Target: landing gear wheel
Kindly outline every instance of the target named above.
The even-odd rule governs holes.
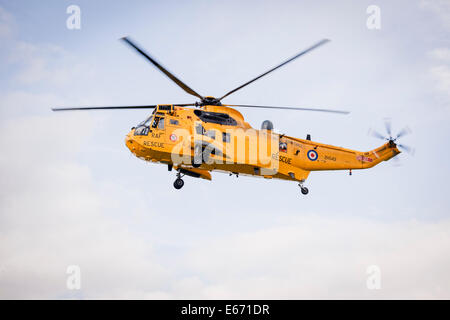
[[[175,189],[177,189],[177,190],[182,188],[184,186],[184,182],[181,178],[177,178],[174,182],[173,184]]]
[[[301,192],[303,195],[307,195],[309,192],[308,188],[304,187],[301,187]]]

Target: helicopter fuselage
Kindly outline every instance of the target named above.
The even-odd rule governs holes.
[[[220,171],[238,175],[247,175],[295,181],[303,183],[311,171],[328,170],[346,170],[370,168],[383,161],[388,160],[400,153],[395,143],[388,142],[376,149],[366,152],[357,151],[284,135],[268,130],[256,130],[245,121],[241,113],[231,107],[207,105],[197,109],[167,105],[159,105],[148,119],[130,131],[126,137],[126,145],[135,156],[146,161],[165,164],[184,174],[211,180],[210,171]],[[199,154],[200,161],[194,161]]]

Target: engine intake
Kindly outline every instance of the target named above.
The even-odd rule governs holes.
[[[266,120],[262,122],[261,127],[262,130],[273,130],[273,123],[271,121],[267,120]]]

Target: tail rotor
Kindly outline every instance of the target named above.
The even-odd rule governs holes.
[[[370,129],[368,133],[369,135],[378,139],[387,141],[393,143],[403,151],[404,151],[409,154],[414,155],[414,151],[415,152],[414,148],[407,145],[398,143],[398,139],[412,133],[411,129],[407,126],[400,130],[397,134],[393,136],[392,133],[392,128],[390,119],[385,119],[384,121],[385,131],[386,129],[386,134],[384,135],[377,131],[373,129]]]

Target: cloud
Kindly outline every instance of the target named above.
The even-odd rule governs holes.
[[[3,151],[0,157],[1,190],[0,201],[0,298],[28,298],[83,297],[89,298],[110,297],[141,297],[161,288],[167,274],[156,261],[151,245],[131,232],[127,226],[114,217],[115,210],[132,212],[133,205],[118,208],[107,199],[120,197],[121,190],[107,185],[100,189],[88,168],[70,160],[78,151],[92,131],[92,124],[86,116],[80,129],[80,118],[70,118],[61,123],[61,117],[30,117],[8,122],[0,127],[0,147]],[[82,290],[77,293],[66,289],[66,267],[73,264],[81,266],[82,276]]]
[[[226,237],[193,249],[187,256],[188,266],[193,275],[184,281],[186,295],[179,292],[183,298],[247,299],[297,299],[320,298],[331,299],[366,298],[390,298],[404,299],[429,298],[448,299],[450,295],[450,277],[448,273],[450,266],[450,259],[447,253],[450,249],[450,220],[437,223],[414,221],[394,223],[382,223],[356,218],[327,218],[311,215],[303,218],[293,218],[279,226],[255,232],[242,233],[231,237]],[[366,286],[367,277],[366,270],[369,265],[377,265],[381,268],[382,286],[381,290],[368,290]]]
[[[174,264],[162,264],[160,255],[154,251],[154,242],[130,229],[120,216],[133,210],[132,199],[111,184],[107,186],[94,180],[88,168],[60,158],[71,158],[68,153],[77,151],[89,136],[89,122],[85,137],[69,133],[64,139],[55,138],[54,132],[62,128],[58,119],[33,118],[23,122],[24,127],[36,128],[32,140],[25,131],[19,133],[16,140],[2,139],[0,143],[1,150],[10,150],[10,155],[0,157],[2,180],[0,203],[0,298],[70,298],[223,299],[282,299],[322,298],[333,299],[364,298],[370,299],[387,298],[429,298],[446,299],[450,298],[450,259],[447,254],[450,249],[450,220],[443,220],[438,223],[412,220],[400,222],[380,222],[354,217],[329,217],[291,213],[289,218],[284,218],[275,226],[251,232],[240,232],[188,246],[173,259]],[[67,265],[80,265],[82,274],[82,291],[68,291],[65,286]],[[371,265],[378,265],[381,269],[381,290],[368,290],[366,269]],[[108,205],[111,198],[125,198],[126,207],[115,208]],[[39,159],[28,156],[40,149],[49,156]],[[79,121],[69,121],[63,127],[70,132]],[[0,132],[2,137],[15,126],[11,124]],[[17,148],[28,143],[31,148]]]
[[[435,79],[436,83],[436,88],[440,91],[450,95],[450,66],[446,65],[438,65],[440,66],[435,66],[430,69],[431,74],[434,79]]]
[[[9,37],[12,35],[14,27],[14,20],[12,15],[0,6],[0,39]]]
[[[430,52],[430,56],[434,58],[435,59],[443,61],[450,62],[450,49],[446,48],[439,48],[435,49]]]
[[[433,60],[433,66],[430,67],[430,74],[435,84],[435,88],[440,92],[450,96],[450,49],[446,48],[436,48],[429,53],[429,55]]]
[[[450,28],[450,2],[447,0],[422,0],[420,3],[420,7],[427,9],[434,13],[439,19],[445,28],[449,30]]]
[[[1,116],[0,123],[5,121],[5,119],[10,119],[14,117],[23,117],[25,115],[35,115],[41,113],[44,109],[47,113],[52,106],[61,105],[64,101],[59,97],[51,93],[39,93],[39,94],[31,92],[19,90],[12,90],[0,95],[0,114]]]
[[[2,46],[2,59],[4,65],[13,65],[15,68],[14,76],[9,79],[14,83],[21,85],[39,85],[46,84],[60,88],[68,84],[72,81],[88,78],[92,76],[95,68],[79,62],[75,62],[74,57],[60,46],[49,43],[43,43],[35,44],[28,41],[23,41],[19,40],[14,37],[14,32],[17,28],[13,15],[0,6],[0,37],[7,45]]]
[[[47,85],[60,88],[80,79],[80,77],[84,79],[93,76],[95,68],[75,61],[71,54],[59,46],[46,44],[35,45],[28,42],[18,41],[13,44],[10,54],[9,63],[15,63],[20,71],[15,74],[13,80],[23,85],[30,85],[37,84],[42,85],[42,81]]]
[[[160,297],[167,273],[157,261],[151,244],[141,237],[135,235],[117,213],[133,213],[141,203],[133,197],[133,190],[128,190],[107,181],[97,181],[89,167],[82,164],[77,158],[87,143],[92,143],[91,137],[96,123],[89,114],[73,114],[69,117],[57,114],[49,114],[49,108],[56,105],[63,105],[63,95],[78,76],[89,77],[93,69],[73,62],[72,57],[60,47],[49,44],[34,44],[10,38],[8,42],[8,58],[5,62],[14,67],[14,72],[1,75],[13,86],[12,90],[3,90],[0,96],[0,147],[3,151],[0,155],[0,275],[0,298],[81,298]],[[66,288],[66,270],[69,265],[81,266],[82,291],[71,291]],[[12,16],[0,7],[0,35],[10,35]],[[112,200],[127,197],[123,202]],[[26,90],[27,86],[32,86],[33,90]]]

